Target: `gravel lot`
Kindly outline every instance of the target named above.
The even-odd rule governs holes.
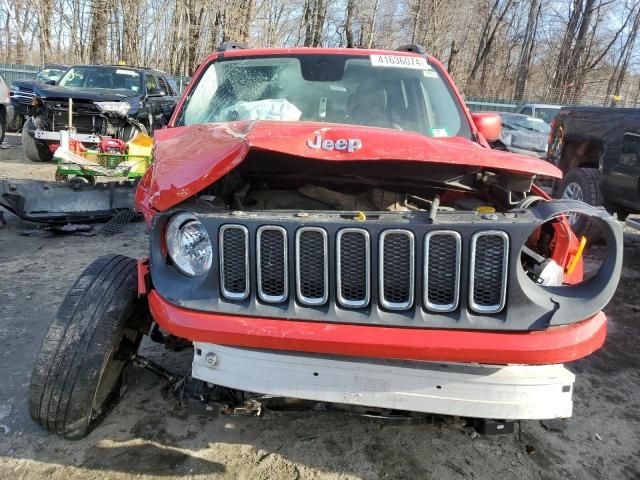
[[[20,234],[30,227],[9,214],[7,226],[0,226],[0,440],[0,478],[23,479],[45,478],[58,479],[206,478],[225,479],[453,479],[457,478],[520,479],[590,478],[640,479],[640,352],[638,348],[640,299],[636,289],[640,278],[640,235],[625,231],[625,264],[622,283],[607,310],[611,325],[605,347],[590,357],[569,365],[578,376],[574,396],[574,418],[565,421],[521,422],[521,434],[481,437],[452,419],[407,422],[367,418],[341,413],[295,412],[268,413],[261,417],[204,417],[178,409],[174,400],[162,396],[163,381],[145,370],[132,367],[128,373],[124,398],[100,427],[82,441],[65,441],[40,429],[29,419],[26,402],[31,367],[52,316],[68,287],[88,263],[104,253],[119,253],[138,257],[146,254],[147,240],[143,224],[131,225],[116,237],[92,236],[27,237]],[[29,163],[23,158],[18,136],[7,137],[12,148],[0,150],[0,178],[53,178],[54,166]],[[175,371],[186,372],[190,366],[190,352],[170,353],[146,342],[142,353]]]

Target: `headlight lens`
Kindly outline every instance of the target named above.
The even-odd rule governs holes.
[[[103,112],[115,113],[123,116],[127,115],[131,107],[129,103],[125,102],[95,102],[95,105]]]
[[[212,246],[208,235],[202,223],[191,214],[185,213],[179,213],[171,219],[168,225],[166,235],[167,251],[177,269],[182,273],[190,277],[201,276],[208,272],[212,264]]]
[[[20,92],[20,87],[13,85],[10,87],[10,91],[13,92]]]

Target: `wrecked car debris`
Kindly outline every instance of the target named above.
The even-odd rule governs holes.
[[[95,185],[85,184],[68,184],[62,183],[11,179],[13,180],[0,180],[0,205],[24,220],[40,223],[58,224],[77,223],[90,223],[106,221],[121,211],[132,211],[134,206],[135,184],[129,181],[100,183]]]

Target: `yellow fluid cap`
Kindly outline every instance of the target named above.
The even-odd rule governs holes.
[[[475,209],[476,211],[477,212],[481,214],[486,214],[495,213],[496,211],[496,209],[494,207],[486,205],[482,205],[484,206],[480,206]]]

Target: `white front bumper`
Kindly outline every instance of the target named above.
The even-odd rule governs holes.
[[[239,348],[194,342],[193,377],[213,384],[256,393],[336,403],[468,417],[495,419],[545,419],[570,417],[572,413],[572,393],[575,376],[562,365],[530,366],[495,366],[468,364],[417,362],[314,355],[299,353]],[[214,365],[207,366],[207,356]]]
[[[34,134],[34,138],[38,140],[54,141],[59,142],[61,141],[60,132],[54,132],[37,129],[33,132]],[[75,133],[71,135],[71,139],[72,138],[79,141],[83,143],[100,143],[101,140],[100,136],[92,134],[83,134]]]

